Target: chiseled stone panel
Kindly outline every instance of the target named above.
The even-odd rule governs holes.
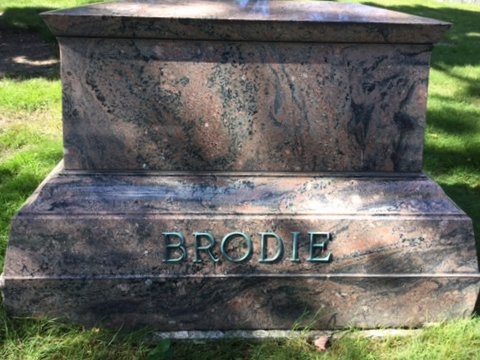
[[[133,39],[61,38],[64,121],[65,168],[70,169],[201,171],[353,171],[421,172],[427,84],[431,44],[329,44],[307,43],[180,41]]]

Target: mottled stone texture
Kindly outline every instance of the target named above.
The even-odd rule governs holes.
[[[65,169],[189,171],[370,171],[421,172],[427,84],[431,44],[449,24],[437,21],[365,6],[332,3],[270,2],[267,8],[235,6],[234,2],[195,1],[186,3],[173,1],[102,4],[45,14],[45,19],[59,38],[62,66],[65,145]]]
[[[162,331],[252,329],[288,329],[303,324],[319,329],[419,326],[427,322],[464,317],[472,312],[480,289],[479,274],[471,220],[421,171],[429,59],[433,42],[439,39],[447,23],[364,6],[340,3],[272,1],[263,6],[236,7],[235,2],[162,0],[102,4],[44,14],[46,21],[59,39],[62,61],[65,158],[13,219],[4,272],[4,305],[11,314],[49,316],[89,325],[148,326]]]
[[[61,172],[51,177],[14,219],[6,263],[6,307],[15,314],[46,314],[92,325],[103,322],[110,325],[153,326],[165,331],[184,329],[289,329],[305,314],[304,323],[314,322],[314,328],[417,326],[429,321],[466,316],[471,312],[478,293],[477,262],[471,222],[445,195],[440,187],[424,176],[408,177],[385,176],[372,178],[356,176],[261,175],[206,174],[92,175]],[[233,232],[242,232],[252,239],[252,251],[247,260],[236,263],[226,258],[220,249],[222,238]],[[261,233],[276,233],[282,241],[284,251],[274,262],[262,262]],[[331,238],[325,248],[317,248],[316,257],[332,256],[329,262],[310,262],[310,241],[308,232],[328,232]],[[167,241],[165,233],[181,233],[185,239],[186,256],[182,262],[164,262],[182,256],[178,248],[168,251],[167,244],[178,244],[178,237]],[[237,237],[224,250],[236,260],[246,254],[245,241]],[[210,243],[204,235],[196,245],[194,233],[209,233],[216,241],[210,252],[218,261],[214,262],[206,250],[195,250]],[[266,243],[264,258],[274,258],[279,244],[271,236]],[[299,232],[296,247],[293,242],[295,232]]]
[[[116,39],[65,39],[60,41],[64,92],[65,168],[70,169],[111,169],[120,170],[143,169],[177,171],[384,171],[415,172],[421,170],[425,119],[426,89],[431,45],[260,43],[136,40]]]

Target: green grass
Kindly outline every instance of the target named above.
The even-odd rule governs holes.
[[[2,0],[0,3],[0,30],[3,28],[26,30],[32,30],[41,33],[45,38],[50,39],[54,38],[48,30],[46,26],[38,15],[39,13],[60,8],[66,8],[102,1],[88,0]]]
[[[0,326],[0,359],[59,359],[71,360],[76,359],[110,359],[114,360],[123,359],[148,359],[156,346],[148,344],[144,341],[145,332],[130,332],[132,333],[106,331],[97,328],[89,329],[84,329],[63,324],[59,324],[54,321],[42,321],[26,319],[18,320],[10,320],[3,313],[0,318],[4,322]]]
[[[53,108],[59,109],[61,100],[61,86],[59,81],[40,78],[34,78],[26,80],[10,79],[6,78],[0,82],[0,108],[7,112],[26,111],[30,113],[37,110],[49,110]]]
[[[114,332],[103,329],[85,329],[58,323],[51,320],[13,319],[0,310],[0,359],[185,359],[391,359],[480,359],[480,319],[476,318],[440,324],[423,329],[420,333],[407,337],[390,337],[382,339],[369,339],[353,336],[333,341],[332,347],[325,353],[317,353],[305,337],[277,341],[248,342],[244,341],[149,343],[146,339],[147,332]],[[434,48],[429,90],[424,168],[473,219],[478,244],[480,241],[480,6],[430,0],[396,0],[392,1],[368,1],[368,3],[410,13],[453,22],[454,26],[443,41]],[[0,78],[0,251],[2,260],[11,218],[40,182],[62,157],[60,94],[60,81],[55,78],[35,77],[29,78]],[[95,1],[81,0],[1,0],[0,5],[0,28],[28,29],[43,33],[48,38],[48,33],[37,13],[48,9],[68,7]],[[353,330],[348,334],[355,335],[357,331]]]

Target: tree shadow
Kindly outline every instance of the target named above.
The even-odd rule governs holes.
[[[43,36],[45,40],[54,41],[55,38],[41,18],[40,13],[47,11],[54,10],[54,8],[40,7],[13,7],[11,8],[6,8],[4,12],[0,16],[0,31],[9,29],[12,30],[26,30],[39,33]]]
[[[51,8],[41,7],[33,7],[31,8],[7,8],[0,16],[0,52],[2,55],[0,58],[0,77],[6,77],[16,79],[26,79],[38,77],[44,77],[50,79],[59,79],[59,54],[55,39],[39,15],[41,12],[52,10]]]
[[[480,224],[477,214],[480,214],[477,208],[480,201],[475,201],[476,199],[480,199],[480,190],[476,187],[472,188],[465,185],[444,185],[444,188],[449,195],[463,207],[465,201],[465,208],[473,204],[474,208],[467,211],[472,217],[477,216],[475,224]],[[458,158],[463,156],[464,152],[454,153],[443,152],[437,149],[432,148],[428,148],[429,153],[433,156],[436,156],[443,159],[447,157],[451,160],[448,164],[447,170],[459,163]],[[464,127],[456,128],[453,123],[446,127],[451,131],[456,131],[463,134],[472,130],[466,124]],[[272,315],[278,316],[280,318],[285,315],[285,308],[281,306],[273,309]],[[474,154],[474,161],[471,169],[474,170],[477,166],[479,157],[475,151]],[[303,311],[303,305],[308,306],[308,303],[304,304],[299,301],[298,309]],[[31,184],[39,179],[31,179],[29,175],[26,180]],[[297,229],[297,227],[292,225],[291,231]],[[385,281],[384,287],[390,284]],[[476,232],[479,233],[478,225],[477,226]],[[400,284],[397,288],[401,289]],[[8,173],[4,176],[10,176]],[[304,287],[307,289],[310,287],[306,286]],[[235,294],[231,295],[233,299]],[[31,189],[29,188],[28,193]]]
[[[428,123],[432,126],[432,130],[434,129],[443,132],[468,138],[474,134],[479,132],[480,128],[478,124],[478,111],[470,107],[462,106],[452,98],[436,95],[434,100],[441,101],[441,106],[433,107],[429,108],[427,112]]]
[[[480,15],[480,6],[478,12],[448,7],[436,8],[432,8],[425,6],[412,5],[410,6],[405,5],[403,6],[382,6],[387,9],[408,13],[414,15],[432,18],[452,23],[452,28],[444,35],[444,40],[435,45],[432,56],[432,68],[446,73],[450,76],[454,77],[467,83],[465,94],[472,97],[480,95],[480,83],[471,79],[459,76],[450,70],[453,66],[466,66],[470,65],[474,66],[480,64],[480,23],[478,19]],[[380,5],[371,3],[364,3],[372,6],[381,7]]]

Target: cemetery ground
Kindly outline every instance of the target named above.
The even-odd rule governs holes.
[[[54,320],[22,319],[10,318],[0,309],[0,358],[5,359],[214,359],[480,359],[480,318],[473,316],[469,319],[432,325],[405,336],[391,336],[373,339],[364,337],[355,329],[350,329],[334,339],[326,352],[318,353],[306,336],[292,337],[286,340],[189,342],[149,341],[151,333],[147,330],[131,332],[120,329],[116,331],[98,328],[88,329],[60,323]],[[67,7],[94,2],[87,0],[3,0],[0,4],[0,264],[2,268],[10,220],[26,199],[62,157],[61,122],[61,89],[55,43],[38,16],[39,12],[50,9]],[[453,1],[419,0],[360,1],[365,4],[375,5],[450,22],[455,24],[443,41],[434,47],[430,79],[424,164],[424,171],[441,185],[448,195],[473,219],[477,242],[480,245],[480,21],[480,5],[468,4]]]

